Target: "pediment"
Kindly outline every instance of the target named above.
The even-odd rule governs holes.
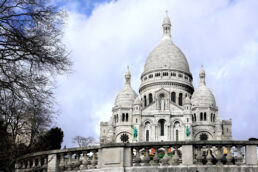
[[[155,92],[155,96],[158,100],[161,96],[165,95],[164,96],[165,99],[169,99],[170,95],[170,94],[166,89],[162,88],[158,90]]]

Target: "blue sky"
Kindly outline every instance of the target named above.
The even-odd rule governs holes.
[[[71,57],[74,64],[72,73],[58,78],[56,94],[60,114],[57,118],[55,125],[59,126],[65,131],[64,146],[73,147],[72,138],[78,135],[87,137],[91,136],[98,138],[100,121],[108,120],[111,116],[111,109],[117,94],[124,84],[124,74],[129,64],[132,75],[132,86],[138,92],[140,81],[140,76],[143,71],[144,63],[150,52],[160,41],[162,33],[161,24],[167,9],[172,23],[172,40],[184,53],[187,58],[194,79],[193,83],[196,89],[199,81],[198,76],[201,64],[205,68],[208,87],[213,91],[219,110],[220,119],[227,119],[232,118],[233,124],[233,139],[247,139],[251,137],[258,137],[257,129],[258,117],[257,109],[258,105],[258,68],[258,9],[258,0],[195,0],[121,0],[113,1],[65,0],[54,0],[61,8],[65,8],[68,14],[67,21],[64,31],[64,41],[67,47],[71,52]]]

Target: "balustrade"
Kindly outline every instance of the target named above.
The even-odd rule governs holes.
[[[154,146],[148,147],[144,146],[132,147],[133,156],[131,156],[134,157],[133,161],[133,166],[162,166],[179,165],[181,160],[178,153],[180,151],[179,148],[181,149],[181,145],[171,145],[167,144],[169,145],[159,146]]]
[[[244,152],[240,150],[245,150],[245,146],[241,145],[234,145],[236,144],[228,145],[206,145],[202,144],[204,145],[195,145],[196,153],[195,159],[194,162],[196,162],[197,165],[239,165],[243,164],[244,159],[243,154]]]
[[[41,156],[35,156],[24,159],[16,163],[15,168],[17,169],[15,170],[19,172],[36,171],[47,171],[47,159],[45,155]],[[45,160],[46,158],[46,162]]]
[[[198,167],[203,165],[208,166],[216,166],[221,167],[230,165],[230,166],[253,165],[257,165],[257,148],[258,142],[250,141],[187,141],[189,142],[180,141],[178,142],[151,142],[137,143],[115,144],[97,146],[93,147],[77,148],[56,150],[36,153],[19,158],[15,166],[17,172],[40,171],[75,171],[91,169],[95,169],[109,167],[109,164],[114,164],[108,159],[113,159],[117,166],[125,168],[125,167],[150,166],[164,166],[166,167],[177,166],[181,164],[187,164]],[[114,156],[118,155],[126,159],[106,156],[113,156],[109,154],[114,152]],[[122,162],[117,163],[117,159]],[[111,152],[108,154],[103,152]]]

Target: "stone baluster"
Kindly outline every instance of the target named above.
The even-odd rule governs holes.
[[[207,165],[213,165],[212,162],[211,150],[211,146],[208,146],[208,150],[206,158],[207,162]]]
[[[30,160],[27,160],[27,165],[26,169],[30,169],[31,167]]]
[[[243,164],[243,157],[241,151],[242,145],[238,145],[236,146],[237,150],[237,154],[236,161],[236,165],[240,165]]]
[[[33,156],[32,163],[32,169],[36,168],[36,160]]]
[[[26,162],[25,161],[21,161],[21,166],[22,172],[26,167]]]
[[[173,165],[179,165],[179,160],[178,149],[179,147],[178,146],[174,146],[175,152],[175,153],[172,160],[173,160]]]
[[[41,159],[40,155],[38,158],[38,162],[37,167],[40,169],[42,166]]]
[[[196,160],[198,165],[202,165],[202,146],[198,146],[200,145],[196,146],[197,152]]]
[[[227,145],[227,150],[228,150],[226,158],[227,162],[226,164],[229,165],[233,164],[232,163],[232,157],[231,150],[232,146],[231,145]]]
[[[15,164],[15,168],[16,172],[19,172],[21,167],[21,164],[18,160]]]
[[[88,169],[88,167],[90,164],[90,162],[87,155],[87,151],[83,151],[83,159],[81,167],[81,169]]]
[[[91,151],[93,152],[91,163],[93,165],[90,167],[94,169],[97,168],[97,151],[95,150]]]
[[[71,171],[73,167],[72,160],[72,152],[68,152],[68,156],[67,169],[69,171]]]
[[[136,150],[135,162],[134,166],[141,166],[141,165],[140,162],[141,164],[140,152],[140,148],[138,147],[135,148]]]
[[[217,161],[217,165],[223,165],[222,161],[223,157],[223,149],[222,145],[218,145],[216,146],[217,150],[217,156],[216,157]]]
[[[74,165],[75,169],[74,167],[75,170],[79,170],[79,168],[81,164],[80,158],[81,154],[82,153],[78,152],[76,154],[76,161]]]
[[[65,166],[64,153],[60,153],[60,160],[59,167],[60,171],[64,171],[65,170]]]
[[[155,151],[155,154],[153,160],[153,166],[159,166],[160,165],[159,162],[158,151],[158,147],[154,147]]]
[[[145,163],[142,165],[146,166],[150,166],[150,163],[148,162],[150,162],[149,149],[148,147],[145,147],[145,154],[143,159],[143,163]]]
[[[47,166],[48,162],[48,157],[46,156],[45,155],[44,159],[43,172],[47,172],[47,168],[48,164]]]
[[[162,166],[168,166],[169,165],[168,161],[169,162],[168,150],[169,146],[165,146],[163,147],[165,150],[165,154],[163,158],[161,160]]]

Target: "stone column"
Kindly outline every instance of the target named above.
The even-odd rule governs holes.
[[[47,171],[50,172],[54,172],[58,171],[57,166],[57,155],[55,154],[49,154],[48,156],[48,160]]]
[[[257,146],[255,145],[246,145],[246,164],[251,165],[256,165],[257,163]]]
[[[182,164],[186,165],[190,165],[193,164],[193,145],[182,145]]]
[[[112,148],[102,148],[101,155],[102,155],[101,160],[101,168],[116,168],[116,171],[122,170],[123,172],[124,167],[128,167],[131,166],[132,162],[132,153],[131,148],[118,147],[114,147]],[[139,157],[140,158],[139,152],[137,152],[137,153]]]

